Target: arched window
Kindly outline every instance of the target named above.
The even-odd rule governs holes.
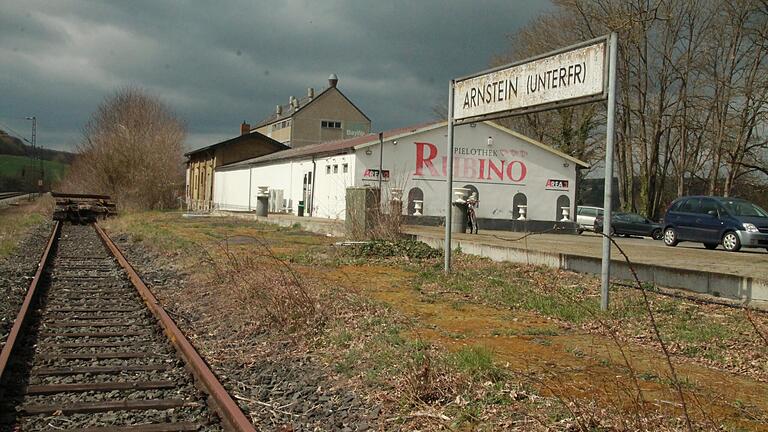
[[[477,203],[476,207],[480,207],[480,198],[478,189],[475,186],[468,184],[463,186],[462,187],[469,190],[469,192],[467,196],[470,197],[474,191],[475,195],[476,194]]]
[[[566,195],[560,195],[557,199],[555,213],[555,221],[560,221],[564,219],[563,212],[563,207],[568,208],[568,220],[573,220],[573,216],[570,211],[570,198]]]
[[[520,210],[521,206],[527,206],[527,198],[525,194],[521,193],[518,193],[513,196],[512,210],[513,208],[513,219],[516,220],[520,218],[521,214]],[[530,217],[526,207],[525,215],[526,219]]]
[[[415,187],[410,190],[408,194],[407,209],[407,215],[413,215],[415,212],[414,200],[419,200],[423,201],[424,197],[423,191],[419,187]],[[423,206],[421,212],[423,215]]]

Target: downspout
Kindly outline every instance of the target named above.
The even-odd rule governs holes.
[[[316,183],[316,163],[315,156],[312,156],[313,171],[312,172],[312,184],[310,198],[310,207],[308,212],[309,216],[313,216],[314,199]]]
[[[252,188],[252,166],[248,166],[249,174],[249,178],[248,199],[248,212],[252,211],[251,210],[251,206]]]

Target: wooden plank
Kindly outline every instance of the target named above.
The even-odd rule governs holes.
[[[177,432],[196,431],[202,428],[204,425],[197,423],[191,423],[185,422],[183,423],[171,423],[149,424],[130,426],[118,426],[98,427],[74,429],[67,429],[67,432]]]
[[[120,327],[143,326],[147,326],[150,324],[140,324],[121,321],[90,322],[80,322],[62,321],[57,322],[51,322],[42,324],[46,327],[61,328],[92,327]]]
[[[160,364],[152,364],[148,365],[104,366],[81,367],[73,368],[59,368],[41,367],[32,369],[31,375],[38,376],[49,376],[53,375],[60,376],[67,375],[90,374],[117,374],[125,372],[140,372],[163,371],[169,371],[173,369],[170,365]]]
[[[184,407],[201,407],[200,402],[177,399],[155,399],[153,400],[134,400],[80,403],[47,405],[26,405],[21,407],[19,413],[24,416],[30,416],[44,414],[51,414],[59,412],[64,415],[83,413],[95,413],[113,411],[148,410],[152,409],[163,410]]]
[[[134,349],[138,349],[143,347],[143,345],[137,345],[135,340],[130,340],[128,341],[109,342],[99,341],[89,342],[71,343],[49,344],[41,345],[38,349],[44,352],[50,349],[61,349],[84,348],[101,348],[124,347],[130,347]]]
[[[35,358],[42,360],[54,360],[58,359],[75,360],[102,359],[122,359],[143,358],[155,355],[155,353],[137,351],[132,352],[121,352],[99,353],[81,353],[65,354],[59,353],[45,354],[38,354]]]
[[[110,313],[127,312],[134,312],[143,311],[145,308],[136,307],[114,308],[71,308],[51,308],[47,309],[46,313],[81,313],[104,312]]]
[[[60,315],[55,317],[51,317],[50,314],[44,318],[50,320],[50,319],[61,320],[83,321],[102,320],[117,320],[129,318],[135,318],[135,316],[125,315],[65,315]]]
[[[30,385],[26,387],[25,393],[28,395],[43,395],[68,392],[87,392],[91,391],[100,392],[104,392],[120,390],[139,390],[172,389],[179,385],[172,381],[141,381],[139,382],[112,382],[90,383],[55,384],[47,385]]]
[[[127,331],[125,332],[78,332],[62,333],[42,332],[38,335],[41,337],[89,337],[100,338],[117,337],[140,336],[150,336],[151,332],[141,331]]]

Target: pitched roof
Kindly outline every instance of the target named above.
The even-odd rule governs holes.
[[[491,121],[488,121],[483,123],[485,123],[499,130],[509,134],[544,150],[568,160],[584,168],[590,168],[589,164],[574,157],[555,149],[553,147],[540,142],[532,138],[514,131]]]
[[[323,154],[333,154],[346,153],[351,149],[369,144],[379,142],[378,133],[372,133],[363,136],[314,144],[285,150],[254,158],[245,160],[220,167],[221,168],[227,168],[246,165],[252,165],[281,160],[312,156]],[[385,141],[440,127],[444,125],[445,121],[437,121],[406,127],[394,129],[382,132]]]
[[[266,155],[233,163],[219,167],[223,169],[248,165],[254,165],[288,159],[320,155],[348,153],[350,149],[357,149],[378,143],[378,133],[372,133],[363,136],[341,140],[332,141],[279,151]],[[568,160],[581,167],[588,168],[589,164],[524,135],[511,130],[487,120],[485,124],[518,138],[534,146]],[[387,141],[446,126],[447,122],[442,120],[389,130],[383,132],[383,140]]]
[[[336,89],[341,96],[345,99],[358,111],[367,119],[370,120],[365,113],[364,113],[336,87],[328,87],[312,97],[306,96],[299,98],[297,107],[295,107],[290,104],[281,105],[281,115],[274,112],[266,118],[257,123],[252,129],[257,129],[276,122],[293,117],[296,113],[315,101],[332,89]]]
[[[286,145],[258,132],[253,131],[247,134],[243,134],[220,142],[187,152],[183,155],[188,157],[195,154],[213,150],[219,147],[253,139],[261,140],[276,147],[278,152],[290,148]]]

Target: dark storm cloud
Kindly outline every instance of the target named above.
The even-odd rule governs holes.
[[[432,106],[447,98],[447,80],[486,68],[491,57],[507,49],[507,36],[548,6],[546,2],[498,0],[494,1],[287,1],[273,2],[235,1],[223,2],[189,1],[110,1],[62,0],[54,2],[19,0],[3,2],[0,12],[0,123],[21,132],[30,129],[23,117],[34,114],[39,118],[41,145],[61,148],[76,142],[79,130],[101,100],[120,86],[142,86],[168,102],[188,124],[190,146],[195,147],[233,135],[243,120],[254,123],[271,113],[275,105],[287,103],[289,96],[303,96],[309,87],[322,89],[330,72],[340,76],[339,88],[372,119],[375,129],[388,129],[432,119]]]

